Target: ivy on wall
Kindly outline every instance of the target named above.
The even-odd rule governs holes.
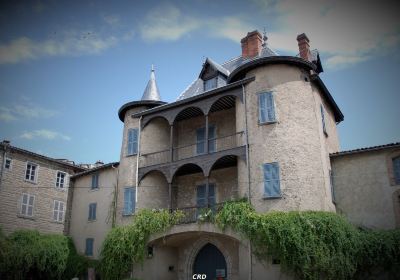
[[[394,279],[400,279],[400,230],[378,231],[360,230],[352,225],[343,217],[334,213],[314,211],[298,212],[299,211],[258,213],[246,201],[240,202],[227,202],[216,217],[216,224],[223,229],[229,227],[240,233],[251,242],[255,255],[260,259],[279,258],[283,269],[294,274],[299,279],[347,279],[364,278],[367,274],[379,268]]]
[[[178,211],[170,214],[168,210],[153,210],[143,209],[134,215],[133,223],[128,225],[115,227],[110,231],[104,241],[101,252],[100,267],[101,275],[106,279],[121,279],[128,274],[132,267],[133,263],[142,263],[146,257],[148,240],[151,234],[165,231],[173,225],[177,223],[182,217],[182,213]]]

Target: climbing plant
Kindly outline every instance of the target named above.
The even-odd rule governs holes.
[[[249,239],[256,256],[261,259],[279,258],[283,269],[294,273],[297,279],[354,279],[357,275],[361,275],[371,268],[382,267],[395,273],[400,270],[400,231],[396,230],[388,231],[369,231],[357,229],[343,217],[334,213],[312,211],[300,212],[296,211],[288,212],[279,212],[257,213],[246,201],[226,203],[216,217],[216,224],[223,229],[230,227]]]
[[[134,215],[133,222],[128,225],[115,227],[109,232],[104,241],[101,252],[100,267],[101,273],[104,279],[122,279],[130,270],[133,263],[141,263],[145,260],[148,240],[151,234],[165,231],[180,220],[183,214],[179,211],[172,213],[166,210],[153,210],[143,209]]]

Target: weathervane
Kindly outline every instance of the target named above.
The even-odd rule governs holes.
[[[268,37],[266,35],[266,29],[264,26],[263,31],[263,42],[262,46],[265,47],[267,45],[267,41]]]

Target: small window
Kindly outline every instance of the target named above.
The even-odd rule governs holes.
[[[395,183],[400,185],[400,156],[393,158],[393,171],[394,175]]]
[[[135,188],[131,187],[128,187],[124,189],[124,208],[123,215],[130,215],[134,213],[135,209]]]
[[[65,172],[57,171],[56,182],[56,188],[64,189],[64,187],[66,187],[67,174]]]
[[[213,89],[217,87],[217,77],[215,77],[204,81],[204,91],[207,91]]]
[[[330,182],[331,193],[332,201],[335,205],[336,204],[336,200],[334,186],[334,178],[333,171],[329,170]]]
[[[85,254],[87,256],[93,256],[93,252],[94,238],[88,238],[86,239]]]
[[[275,110],[274,97],[272,92],[265,92],[267,93],[263,93],[259,94],[259,123],[263,124],[266,123],[272,123],[276,121]]]
[[[25,179],[28,181],[32,182],[36,182],[37,178],[37,175],[38,165],[33,163],[28,162],[26,166]]]
[[[99,187],[99,174],[97,173],[95,174],[93,174],[92,177],[91,189],[93,190],[94,189],[98,189]]]
[[[57,222],[62,222],[64,221],[65,207],[65,203],[61,201],[54,200],[53,215],[53,220]]]
[[[89,211],[88,220],[91,221],[96,220],[96,213],[97,203],[93,203],[89,204]]]
[[[264,197],[267,198],[277,198],[281,197],[280,183],[279,164],[275,162],[276,163],[267,163],[263,165],[264,181]]]
[[[128,132],[128,137],[127,154],[128,156],[137,154],[138,150],[138,129],[136,128],[132,129],[129,129]]]
[[[4,167],[5,169],[10,170],[11,168],[12,161],[11,158],[5,158]]]
[[[322,104],[320,105],[321,117],[321,118],[323,130],[323,132],[327,135],[326,125],[325,116],[325,110]]]
[[[31,217],[33,216],[33,212],[35,196],[33,195],[24,193],[22,196],[21,209],[21,214],[25,216]]]

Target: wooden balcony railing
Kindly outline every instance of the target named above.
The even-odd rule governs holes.
[[[153,165],[161,164],[169,162],[176,161],[201,155],[207,154],[206,149],[206,141],[199,142],[187,145],[175,147],[171,150],[164,150],[140,155],[139,167],[145,167]],[[230,135],[214,138],[208,140],[208,153],[213,153],[230,149],[245,145],[244,132],[242,131]]]

